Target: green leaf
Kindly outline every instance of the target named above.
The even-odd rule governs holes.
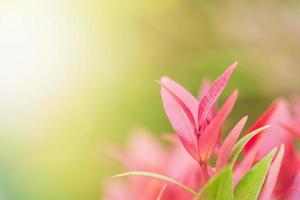
[[[238,157],[245,146],[249,141],[251,139],[256,135],[262,131],[270,127],[270,125],[267,125],[260,128],[256,129],[243,137],[235,144],[231,153],[230,160],[230,165],[233,166]]]
[[[233,182],[232,184],[233,177],[232,172],[232,168],[228,167],[226,167],[211,179],[203,188],[200,192],[197,198],[197,200],[233,200]]]
[[[268,171],[270,165],[273,157],[277,149],[278,148],[274,148],[270,153],[261,160],[244,175],[236,187],[234,192],[235,196],[235,200],[253,200],[257,199],[259,194],[261,190]]]
[[[114,177],[134,176],[140,176],[149,177],[164,181],[170,183],[174,184],[191,193],[195,196],[197,195],[197,191],[196,193],[194,190],[183,184],[178,181],[166,176],[159,174],[151,172],[143,171],[132,171],[123,173],[113,176]]]

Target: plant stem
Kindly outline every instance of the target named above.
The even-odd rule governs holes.
[[[200,167],[204,176],[205,181],[206,183],[209,179],[209,175],[207,165],[207,163],[202,162],[198,163],[200,164]]]

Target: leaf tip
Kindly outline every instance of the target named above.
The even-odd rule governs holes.
[[[269,125],[266,125],[260,128],[264,130],[269,128],[273,125],[267,124]]]
[[[160,80],[156,80],[158,79],[154,80],[154,82],[158,84],[160,87],[161,85],[161,84]]]
[[[245,116],[241,119],[244,123],[245,122],[248,120],[248,115],[247,115]]]
[[[233,93],[236,97],[237,95],[238,97],[239,91],[238,89],[234,89]]]
[[[232,63],[230,67],[234,69],[237,67],[238,63],[236,60],[233,64]]]
[[[117,175],[113,175],[112,178],[118,178],[124,176],[123,174],[115,174]]]

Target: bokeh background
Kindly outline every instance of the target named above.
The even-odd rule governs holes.
[[[182,84],[196,94],[202,79],[206,77],[213,79],[234,61],[238,61],[239,65],[222,99],[234,88],[238,88],[240,92],[239,101],[230,119],[233,121],[248,113],[251,122],[277,97],[286,97],[299,91],[300,87],[300,2],[296,0],[292,1],[268,0],[241,1],[235,0],[216,1],[188,0],[143,1],[125,0],[113,1],[72,0],[0,0],[0,200],[84,200],[101,199],[104,184],[114,174],[121,170],[118,165],[106,156],[102,155],[100,150],[104,143],[124,144],[131,130],[136,127],[145,127],[158,136],[163,132],[172,131],[161,106],[158,86],[154,81],[164,75],[168,75]]]

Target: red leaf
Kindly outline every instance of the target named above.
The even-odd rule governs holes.
[[[202,161],[207,161],[207,160],[210,156],[212,154],[217,142],[219,134],[219,131],[226,118],[227,118],[231,111],[236,101],[238,95],[238,91],[236,90],[235,90],[223,105],[222,107],[208,126],[200,136],[198,140],[198,145],[200,156]]]
[[[233,71],[237,65],[237,63],[233,63],[219,78],[214,81],[209,89],[206,93],[202,98],[199,105],[198,112],[198,126],[199,130],[201,126],[207,117],[208,114],[218,98],[223,91],[229,80]]]
[[[249,133],[258,128],[263,126],[267,125],[269,120],[275,111],[277,110],[278,106],[278,102],[276,102],[272,104],[259,118],[250,128],[247,132],[248,133]],[[256,142],[260,136],[262,134],[257,134],[259,135],[254,136],[247,144],[243,150],[244,152],[248,152]]]

